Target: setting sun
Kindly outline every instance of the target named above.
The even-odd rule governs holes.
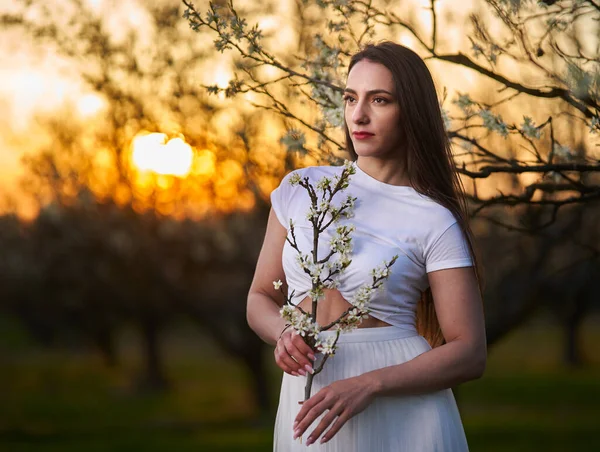
[[[182,177],[186,176],[189,172],[192,164],[193,156],[193,152],[190,145],[180,138],[174,138],[167,141],[167,135],[160,133],[149,133],[151,134],[139,135],[133,140],[133,152],[132,156],[133,162],[138,169],[144,171],[149,171],[163,175],[172,175]]]
[[[86,94],[80,98],[77,102],[77,107],[79,114],[83,117],[91,116],[95,114],[102,108],[104,104],[102,99],[96,95],[92,94]]]

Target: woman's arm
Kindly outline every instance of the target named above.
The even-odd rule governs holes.
[[[294,427],[296,437],[301,436],[304,432],[325,410],[329,410],[307,440],[307,444],[314,442],[333,421],[332,426],[320,441],[325,443],[343,426],[346,421],[364,409],[376,396],[389,395],[405,395],[437,391],[480,377],[484,371],[487,356],[484,319],[482,302],[473,268],[465,267],[435,271],[428,274],[437,316],[446,344],[426,352],[407,362],[369,372],[354,378],[338,381],[324,388],[304,403],[297,417]]]
[[[247,302],[247,320],[249,325],[265,342],[276,346],[274,352],[276,364],[284,371],[294,376],[303,375],[312,371],[312,361],[315,357],[313,351],[299,335],[289,328],[282,334],[286,324],[279,311],[284,301],[283,293],[273,287],[273,282],[280,280],[286,282],[282,264],[282,254],[287,232],[271,209],[264,241],[258,260],[253,280],[249,292]],[[282,288],[287,289],[286,284]]]
[[[273,286],[273,282],[278,280],[285,281],[285,276],[282,265],[282,253],[287,234],[286,229],[282,226],[271,208],[264,239],[247,299],[247,320],[250,327],[266,342],[272,345],[276,343],[280,333],[285,327],[286,323],[279,312],[284,300],[283,294]]]
[[[487,352],[483,306],[474,272],[472,266],[435,271],[428,274],[438,320],[446,343],[407,362],[399,365],[381,369],[364,374],[365,381],[369,381],[375,395],[400,394],[415,394],[439,390],[455,386],[461,383],[481,377],[485,369]]]

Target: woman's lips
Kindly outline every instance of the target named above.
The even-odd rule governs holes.
[[[356,139],[360,140],[367,139],[374,136],[374,134],[367,132],[354,132],[353,135]]]

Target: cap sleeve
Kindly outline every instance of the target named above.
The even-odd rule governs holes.
[[[462,267],[473,266],[473,261],[468,243],[459,223],[455,221],[433,240],[425,246],[425,261],[427,273],[444,269]]]
[[[272,207],[280,223],[287,229],[289,225],[289,216],[288,209],[293,187],[290,185],[289,180],[292,175],[299,172],[301,170],[295,170],[285,175],[279,186],[272,191],[270,197]]]

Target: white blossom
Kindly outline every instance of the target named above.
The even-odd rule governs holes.
[[[473,113],[473,108],[477,104],[470,98],[469,94],[459,94],[457,98],[452,101],[452,103],[458,106],[466,116],[471,116]]]
[[[281,316],[290,323],[292,328],[300,335],[304,337],[308,336],[316,337],[320,331],[320,327],[317,323],[312,321],[311,317],[293,306],[288,304],[283,307],[280,311]]]
[[[331,184],[332,180],[331,179],[327,177],[322,177],[316,186],[317,191],[324,192],[331,189]]]
[[[318,301],[324,298],[324,294],[323,289],[320,285],[318,287],[311,289],[308,294],[311,299],[311,300],[316,301],[314,300]]]
[[[382,278],[387,278],[389,274],[389,270],[387,267],[383,266],[384,267],[378,267],[374,269],[371,270],[371,275],[377,279]]]
[[[330,289],[336,289],[338,288],[340,283],[339,282],[338,278],[332,277],[332,278],[323,282],[325,288]]]
[[[356,173],[356,169],[353,162],[349,160],[345,160],[343,164],[343,168],[348,171],[348,172],[350,175],[354,175]]]
[[[335,326],[336,331],[340,331],[340,333],[344,333],[349,332],[353,330],[358,326],[356,325],[351,323],[347,323],[343,321],[342,321]]]
[[[330,209],[330,203],[326,200],[322,200],[319,204],[318,210],[321,212],[324,212]]]
[[[340,210],[344,209],[342,215],[346,218],[350,218],[354,216],[354,213],[353,213],[355,205],[356,198],[351,195],[348,195],[346,199],[345,199],[340,207]]]
[[[297,173],[295,173],[291,175],[289,179],[289,184],[293,186],[294,186],[300,183],[301,179],[300,175]]]
[[[547,173],[546,177],[550,179],[555,183],[560,183],[563,179],[563,178],[559,172],[553,171],[549,171],[551,172]]]
[[[310,255],[300,253],[296,255],[296,261],[301,268],[302,270],[306,270],[310,264]]]
[[[273,281],[273,285],[276,290],[278,290],[282,285],[283,284],[281,280],[276,280],[278,281]]]
[[[366,311],[359,310],[358,308],[354,308],[349,311],[347,315],[346,320],[351,323],[359,323],[363,320],[361,319],[368,317],[368,315]]]
[[[332,251],[338,253],[347,254],[351,252],[352,248],[352,240],[350,235],[356,228],[352,225],[341,225],[336,227],[336,231],[330,240],[330,246]]]
[[[560,145],[559,143],[555,142],[553,146],[553,154],[557,157],[566,160],[570,160],[574,158],[573,150],[568,146],[566,145]]]
[[[449,114],[447,110],[443,108],[441,108],[441,114],[443,121],[445,130],[447,131],[450,130],[451,126],[451,120]]]
[[[312,262],[308,262],[305,267],[309,274],[313,283],[320,283],[321,279],[321,275],[325,266],[324,264],[315,264]]]
[[[593,82],[593,75],[591,71],[587,71],[582,67],[573,63],[568,63],[567,72],[565,76],[566,81],[569,87],[577,97],[582,98],[586,97],[592,88]]]
[[[283,137],[281,137],[280,142],[282,144],[286,147],[289,152],[294,151],[304,153],[307,151],[304,147],[306,140],[304,133],[297,129],[292,128],[287,131]]]
[[[291,323],[292,320],[298,311],[294,306],[287,304],[280,309],[280,313],[281,317]]]
[[[591,121],[590,128],[590,133],[597,133],[600,128],[600,120],[598,116],[594,116]]]
[[[539,139],[541,135],[541,131],[535,126],[535,124],[531,118],[527,116],[524,116],[524,120],[523,124],[521,124],[520,128],[524,135],[531,138],[535,139]]]
[[[371,297],[375,290],[372,283],[366,283],[361,286],[355,293],[350,303],[361,310],[365,310],[370,302]]]
[[[483,48],[479,45],[477,43],[473,42],[472,45],[472,50],[475,57],[477,57],[483,54],[484,52]]]
[[[308,221],[312,221],[314,219],[318,218],[318,217],[320,213],[314,206],[312,206],[308,209],[310,210],[307,212],[306,218]]]
[[[342,127],[344,122],[344,111],[342,106],[337,106],[329,108],[325,107],[322,107],[322,112],[325,119],[332,126],[336,128]]]
[[[501,135],[506,138],[508,135],[508,128],[502,119],[500,115],[495,115],[490,111],[486,109],[483,109],[478,112],[478,114],[483,120],[483,124],[487,129],[491,131],[495,131]]]
[[[336,340],[337,342],[338,334],[332,335],[328,337],[324,340],[320,338],[316,341],[315,347],[319,352],[325,355],[334,355],[337,348]]]
[[[320,328],[319,324],[316,322],[310,322],[307,329],[307,335],[310,337],[318,337],[318,335],[321,329]]]

